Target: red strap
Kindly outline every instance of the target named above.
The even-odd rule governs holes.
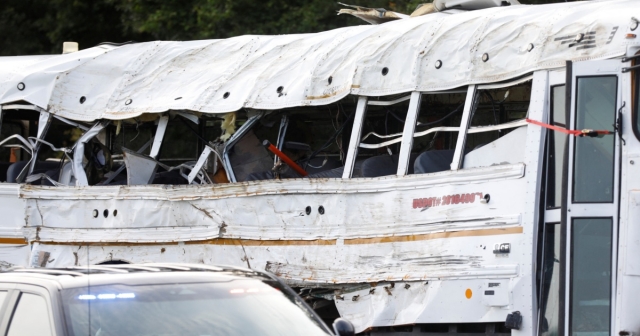
[[[527,119],[526,118],[526,122],[543,127],[556,131],[567,134],[577,136],[590,136],[594,137],[595,136],[602,135],[611,134],[612,132],[605,130],[591,130],[587,129],[581,130],[568,130],[568,129],[543,123],[535,120]]]
[[[308,174],[305,170],[288,157],[287,155],[283,153],[267,140],[266,139],[263,143],[263,144],[266,148],[276,155],[284,162],[297,172],[299,174],[303,176],[307,176]]]

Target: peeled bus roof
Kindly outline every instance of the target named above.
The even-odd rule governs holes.
[[[18,67],[0,66],[0,104],[27,101],[58,115],[75,120],[123,119],[170,110],[189,110],[207,113],[227,113],[243,108],[272,109],[333,103],[348,95],[382,96],[412,91],[439,91],[471,84],[505,81],[537,70],[564,67],[567,60],[576,61],[617,57],[625,54],[628,45],[638,45],[637,40],[625,38],[635,17],[640,17],[640,2],[636,0],[612,0],[538,5],[521,5],[450,14],[445,12],[373,25],[349,27],[312,34],[268,36],[243,36],[226,39],[179,42],[160,41],[134,44],[113,48],[96,47],[69,54],[46,58]]]

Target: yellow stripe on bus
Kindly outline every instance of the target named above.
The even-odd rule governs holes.
[[[492,236],[496,235],[517,234],[523,233],[523,228],[519,225],[518,227],[452,231],[423,234],[365,238],[344,239],[344,245],[376,244],[421,241],[439,239],[466,237]],[[260,240],[225,238],[213,238],[213,239],[193,241],[184,241],[184,245],[204,245],[237,246],[330,246],[337,245],[337,239],[295,240]],[[178,245],[180,242],[67,242],[56,241],[54,242],[39,242],[45,245],[65,245],[108,246],[137,246],[160,245]],[[26,244],[26,240],[14,238],[0,238],[0,244],[10,244],[9,242],[3,242],[3,240],[19,241],[20,244]]]
[[[22,238],[14,238],[4,237],[0,237],[0,244],[20,245],[27,245],[28,243],[26,239]]]
[[[370,244],[405,242],[452,238],[465,237],[490,236],[495,235],[516,234],[523,233],[523,228],[521,227],[505,228],[479,229],[480,230],[452,231],[431,233],[427,234],[409,235],[384,237],[368,238],[345,239],[344,244],[347,245]]]

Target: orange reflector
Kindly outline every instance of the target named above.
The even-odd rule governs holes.
[[[629,39],[631,39],[636,38],[636,34],[628,33],[627,35],[626,33],[626,38]]]

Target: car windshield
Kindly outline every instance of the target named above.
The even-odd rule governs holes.
[[[193,283],[153,285],[114,285],[62,290],[63,303],[69,336],[106,336],[127,335],[131,336],[210,335],[327,335],[327,329],[306,313],[306,309],[297,305],[284,295],[281,291],[255,279],[242,279],[225,282]]]

